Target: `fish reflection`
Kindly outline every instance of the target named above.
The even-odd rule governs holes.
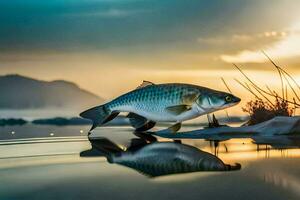
[[[134,169],[141,173],[150,177],[155,177],[165,175],[193,172],[206,171],[222,171],[239,170],[242,166],[238,164],[233,166],[226,164],[217,157],[209,153],[200,150],[192,146],[175,142],[156,142],[148,143],[144,140],[140,139],[136,139],[132,140],[132,144],[125,150],[124,150],[106,138],[102,138],[91,142],[93,148],[95,148],[103,153],[109,163],[118,164]]]

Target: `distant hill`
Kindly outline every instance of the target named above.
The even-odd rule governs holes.
[[[103,99],[87,91],[80,88],[74,83],[61,80],[51,81],[50,82],[38,80],[18,75],[7,75],[3,76],[0,76],[0,109],[19,109],[52,108],[76,108],[80,109],[99,104],[103,102]]]

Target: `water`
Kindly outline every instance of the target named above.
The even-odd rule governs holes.
[[[45,108],[41,109],[15,109],[17,110],[11,109],[0,109],[0,114],[1,118],[21,118],[30,121],[37,119],[41,119],[57,117],[58,116],[68,118],[75,117],[83,110],[77,109],[78,110],[71,109],[73,110],[54,108],[43,109]]]
[[[85,135],[89,127],[83,126],[58,127],[54,126],[41,126],[27,125],[20,127],[7,127],[1,128],[0,155],[0,200],[31,199],[125,199],[240,199],[300,199],[300,193],[300,151],[298,147],[298,138],[256,138],[256,145],[252,138],[232,139],[224,141],[212,141],[184,139],[181,143],[197,148],[221,159],[224,163],[233,165],[237,163],[241,163],[241,169],[233,171],[201,171],[190,173],[165,175],[152,178],[134,169],[115,163],[109,163],[104,155],[99,152],[95,152],[89,156],[79,156],[93,147]],[[126,151],[132,143],[132,139],[137,139],[129,127],[106,127],[96,129],[94,136],[108,139]],[[164,142],[172,140],[159,138],[159,142]]]

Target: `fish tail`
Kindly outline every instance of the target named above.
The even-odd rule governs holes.
[[[237,163],[234,164],[236,165],[226,165],[226,169],[229,171],[240,170],[241,168],[241,164]]]
[[[88,150],[82,151],[80,154],[81,157],[104,156],[107,160],[109,163],[114,163],[115,156],[116,157],[117,157],[121,155],[124,150],[116,144],[106,138],[102,137],[99,138],[91,139],[89,139],[89,140],[91,144],[92,148]]]
[[[81,117],[84,118],[92,120],[93,124],[90,130],[91,131],[97,127],[98,126],[106,123],[110,121],[116,117],[119,113],[120,112],[112,112],[109,108],[108,104],[104,104],[104,105],[97,106],[89,109],[81,113],[80,114]]]
[[[118,146],[118,145],[111,141],[106,138],[98,138],[96,139],[91,141],[91,143],[92,147],[100,151],[104,154],[107,159],[108,162],[110,163],[114,163],[114,157],[118,156],[119,154],[123,152],[123,149]]]

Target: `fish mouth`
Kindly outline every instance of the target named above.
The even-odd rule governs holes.
[[[228,104],[235,103],[236,104],[240,102],[241,102],[241,98],[237,97],[238,96],[231,95],[231,99],[229,103],[228,101]]]
[[[237,97],[234,97],[232,101],[232,102],[237,104],[241,102],[241,98]]]

